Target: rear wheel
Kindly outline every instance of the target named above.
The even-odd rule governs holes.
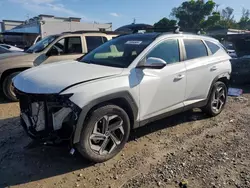
[[[99,108],[92,112],[89,118],[87,123],[83,127],[81,135],[80,143],[77,144],[77,148],[80,153],[86,158],[94,162],[102,162],[106,161],[110,159],[120,152],[126,143],[128,139],[130,131],[130,123],[129,118],[126,112],[121,108],[115,105],[108,105]]]
[[[9,74],[11,75],[6,76],[3,82],[3,92],[5,96],[5,97],[14,102],[17,102],[18,100],[14,92],[14,88],[12,80],[15,76],[19,74],[21,72],[15,72],[13,73]]]
[[[215,116],[219,115],[222,111],[226,103],[227,99],[227,88],[224,82],[219,81],[214,84],[214,85],[207,104],[203,109],[207,114],[211,116]]]

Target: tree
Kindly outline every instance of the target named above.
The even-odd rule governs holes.
[[[202,25],[208,27],[209,24],[214,24],[213,22],[218,20],[218,14],[214,13],[215,14],[211,15],[216,5],[216,4],[213,0],[209,0],[206,2],[203,0],[189,0],[191,1],[186,1],[182,3],[179,7],[173,8],[172,11],[171,15],[175,17],[179,20],[178,25],[185,30],[191,30],[196,29],[194,30],[200,29]],[[208,16],[208,20],[206,19]]]
[[[227,7],[221,11],[221,19],[219,23],[219,24],[225,28],[235,28],[235,29],[239,28],[238,24],[237,23],[234,19],[234,14],[233,16],[234,10],[234,9],[230,7]]]
[[[171,20],[165,17],[161,19],[161,20],[154,24],[155,29],[156,28],[163,29],[170,29],[171,31],[171,27],[172,29],[175,25],[176,27],[177,21],[175,20]]]
[[[250,11],[247,9],[243,8],[242,12],[242,16],[238,24],[239,24],[240,29],[250,29]]]
[[[234,9],[230,7],[225,7],[227,8],[223,9],[221,13],[222,19],[229,22],[234,20],[234,14],[233,16]]]
[[[207,17],[207,19],[202,21],[201,24],[201,28],[208,29],[216,25],[220,21],[221,17],[220,12],[213,12],[212,15]]]

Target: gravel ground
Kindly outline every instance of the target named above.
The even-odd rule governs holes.
[[[66,145],[62,145],[54,147],[35,144],[26,136],[19,124],[19,108],[17,103],[8,103],[0,98],[0,187],[23,187],[27,188],[76,187],[124,188],[179,187],[181,182],[192,188],[224,187],[229,188],[233,187],[246,188],[250,187],[250,101],[250,87],[244,89],[246,92],[242,97],[238,98],[229,97],[228,103],[222,114],[214,118],[210,118],[198,110],[186,112],[151,124],[139,129],[132,131],[130,140],[119,155],[107,162],[100,164],[93,164],[81,158],[79,154],[72,156],[69,154],[70,148]]]

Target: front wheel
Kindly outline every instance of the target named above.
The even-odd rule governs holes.
[[[3,92],[6,98],[8,98],[10,101],[17,102],[18,100],[14,92],[14,88],[12,80],[15,76],[19,74],[21,72],[15,72],[13,73],[9,74],[11,75],[6,76],[3,82]]]
[[[207,114],[211,116],[215,116],[219,115],[222,111],[226,103],[227,99],[227,87],[224,82],[219,81],[214,84],[211,94],[210,92],[210,94],[209,99],[207,104],[203,109]]]
[[[121,108],[115,105],[107,105],[94,110],[88,118],[87,123],[83,127],[81,135],[80,141],[77,145],[78,151],[86,158],[94,162],[103,162],[109,160],[120,152],[126,143],[128,139],[130,131],[130,123],[129,118],[126,112]]]

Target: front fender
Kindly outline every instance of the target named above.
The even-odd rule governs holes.
[[[130,94],[130,93],[126,91],[122,91],[122,92],[115,93],[108,95],[95,99],[87,104],[87,105],[83,107],[78,120],[75,131],[73,140],[73,144],[79,143],[82,130],[82,128],[84,125],[85,120],[90,110],[97,105],[103,103],[116,99],[124,99],[129,105],[133,113],[134,121],[135,122],[138,115],[138,107],[135,102],[133,98]]]

